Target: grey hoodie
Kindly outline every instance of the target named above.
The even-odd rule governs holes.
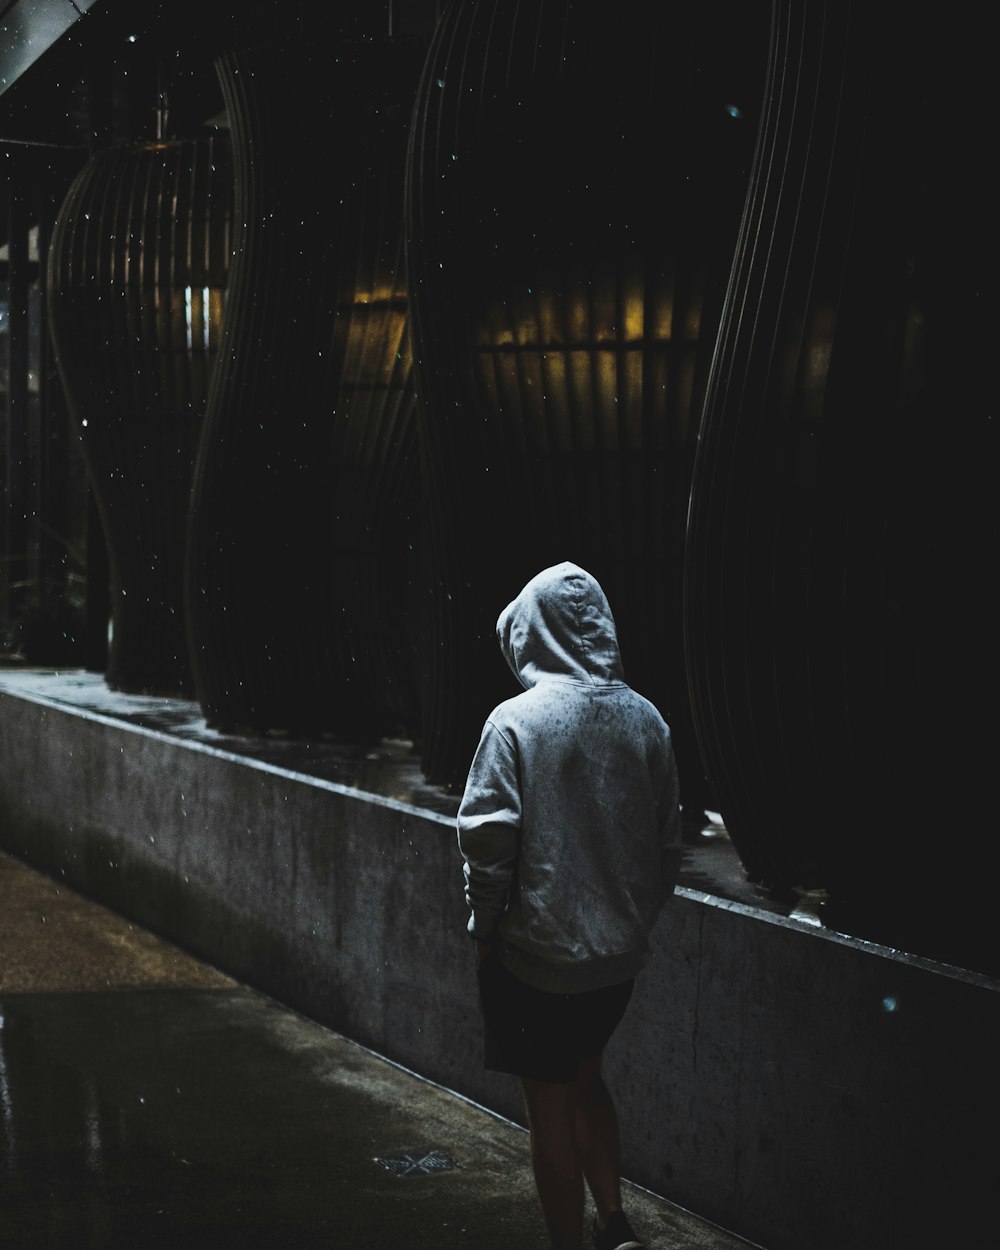
[[[526,690],[496,707],[486,721],[458,813],[458,842],[464,861],[465,895],[471,911],[469,931],[477,940],[497,939],[499,959],[518,977],[542,990],[573,993],[629,980],[648,961],[648,936],[661,906],[675,887],[681,848],[678,781],[669,729],[657,709],[624,682],[613,615],[599,583],[579,566],[566,562],[538,573],[498,618],[497,633],[504,656]]]

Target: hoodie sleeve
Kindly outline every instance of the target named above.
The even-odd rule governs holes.
[[[510,888],[515,877],[521,826],[521,801],[517,752],[504,734],[488,720],[470,770],[457,819],[459,847],[464,860],[465,896],[471,912],[468,931],[476,940],[489,940],[499,919],[507,909]]]

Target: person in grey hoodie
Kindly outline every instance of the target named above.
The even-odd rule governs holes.
[[[681,853],[679,786],[669,727],[655,706],[625,683],[613,615],[602,588],[586,570],[566,561],[536,574],[498,618],[497,633],[501,649],[524,691],[498,705],[488,717],[467,780],[457,819],[471,934],[476,946],[486,1068],[519,1076],[524,1094],[537,1192],[554,1250],[581,1250],[585,1182],[595,1202],[593,1241],[598,1250],[642,1249],[622,1210],[617,1112],[601,1072],[602,1053],[629,1004],[635,976],[649,960],[651,928],[676,883]]]

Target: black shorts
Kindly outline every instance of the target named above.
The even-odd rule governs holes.
[[[634,980],[600,989],[571,994],[551,993],[534,988],[519,979],[505,967],[495,953],[488,954],[478,967],[479,992],[484,1026],[484,1068],[549,1083],[569,1083],[577,1078],[580,1060],[600,1056],[623,1016],[633,991]]]

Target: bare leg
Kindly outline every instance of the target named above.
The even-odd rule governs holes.
[[[598,1226],[603,1229],[611,1212],[621,1209],[619,1128],[614,1102],[601,1073],[601,1056],[582,1060],[576,1084],[576,1108],[575,1135],[582,1168],[596,1207]]]
[[[554,1084],[522,1078],[522,1084],[530,1134],[531,1155],[536,1187],[553,1250],[582,1250],[584,1178],[576,1140],[576,1083]]]

